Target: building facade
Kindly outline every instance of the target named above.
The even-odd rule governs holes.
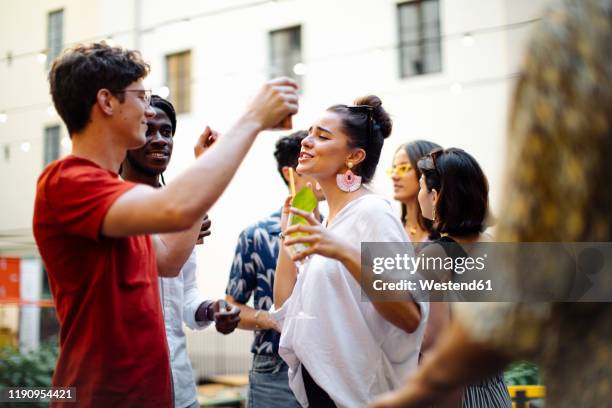
[[[11,3],[0,17],[0,164],[0,184],[3,194],[0,216],[0,256],[22,257],[40,263],[31,233],[31,221],[36,179],[46,163],[70,152],[70,142],[65,127],[51,105],[46,78],[50,60],[64,48],[78,42],[104,39],[122,46],[139,49],[152,68],[146,85],[174,102],[179,113],[174,156],[165,178],[168,182],[193,161],[192,145],[206,125],[226,132],[263,81],[278,75],[291,75],[301,84],[300,113],[293,119],[295,129],[306,129],[326,107],[338,103],[351,103],[358,95],[377,94],[394,119],[394,130],[384,147],[373,190],[390,197],[392,188],[383,171],[391,164],[393,153],[400,144],[416,139],[428,139],[447,147],[462,147],[475,156],[489,178],[493,211],[498,207],[504,162],[507,113],[513,85],[529,30],[539,17],[547,0],[270,0],[178,0],[173,2],[145,0],[29,0]],[[239,231],[247,225],[281,206],[286,193],[271,157],[275,140],[287,132],[266,132],[260,136],[229,187],[209,214],[213,222],[212,234],[199,250],[199,287],[208,297],[222,297]],[[201,339],[213,333],[189,334],[194,354]],[[239,333],[247,341],[251,333]]]

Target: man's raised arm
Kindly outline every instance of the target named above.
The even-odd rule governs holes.
[[[280,78],[268,82],[261,89],[246,111],[232,128],[217,141],[214,148],[207,152],[204,159],[200,158],[164,189],[156,189],[143,185],[136,186],[119,197],[113,204],[106,215],[102,227],[102,234],[111,237],[178,231],[189,228],[207,212],[226,188],[259,132],[277,126],[285,117],[297,113],[298,107],[297,85],[290,78]]]

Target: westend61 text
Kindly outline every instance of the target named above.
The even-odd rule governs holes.
[[[419,280],[419,289],[423,291],[493,291],[491,280],[473,280],[469,282],[440,282],[433,280]],[[416,281],[402,280],[395,282],[385,282],[381,280],[375,280],[373,283],[373,288],[378,291],[413,291],[417,290],[417,285]]]

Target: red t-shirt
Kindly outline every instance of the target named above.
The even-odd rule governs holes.
[[[109,238],[101,236],[101,227],[106,213],[117,198],[135,185],[119,179],[117,175],[86,159],[71,156],[48,165],[38,180],[33,223],[34,235],[48,273],[50,286],[60,323],[60,355],[53,378],[53,385],[60,387],[76,387],[77,406],[90,407],[172,407],[171,377],[169,355],[159,294],[156,258],[150,237],[145,235],[122,238]],[[74,403],[65,403],[66,407],[75,407]]]

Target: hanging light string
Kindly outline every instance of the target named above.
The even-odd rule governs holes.
[[[414,41],[403,41],[399,44],[367,47],[361,49],[309,58],[298,63],[300,70],[304,67],[339,59],[361,55],[374,52],[396,51],[401,48],[418,45],[430,42],[445,41],[463,39],[467,47],[472,45],[476,36],[512,30],[530,25],[540,20],[540,18],[476,29],[469,31],[422,38]],[[28,105],[0,108],[0,124],[7,121],[9,112],[20,112],[33,110],[52,109],[47,101]],[[263,74],[268,72],[269,68],[267,65],[253,68],[243,71],[230,71],[207,74],[206,79],[237,76],[245,73],[254,74]],[[270,0],[256,2],[241,6],[230,7],[196,15],[191,19],[201,18],[256,6],[270,2]],[[449,86],[442,84],[416,89],[417,94]],[[479,81],[490,81],[485,78],[475,80],[461,81],[461,85],[467,87]],[[174,24],[185,21],[185,19],[172,19],[161,23],[156,26]],[[198,78],[192,78],[190,84],[191,88],[198,82]],[[504,80],[517,75],[511,74],[498,79]],[[38,52],[29,52],[20,55],[38,55]],[[148,28],[142,31],[147,32]]]
[[[413,90],[410,90],[410,95],[439,92],[445,92],[449,91],[454,94],[461,94],[463,90],[510,81],[515,79],[521,74],[517,73],[508,74],[458,82],[445,83],[433,85]],[[22,138],[13,141],[9,141],[2,143],[5,149],[13,147],[18,147],[22,151],[27,153],[30,149],[32,144],[40,141],[40,137],[33,137],[29,138]],[[393,90],[391,91],[380,91],[381,97],[404,96],[407,94]],[[61,140],[61,146],[68,151],[71,143],[68,137],[64,136]],[[0,151],[0,157],[7,154]]]
[[[252,8],[267,4],[280,4],[291,0],[260,0],[249,3],[234,6],[230,6],[208,11],[197,13],[183,17],[164,20],[146,27],[140,28],[136,27],[128,29],[117,31],[104,35],[87,38],[69,43],[66,47],[75,46],[73,45],[106,39],[112,39],[120,36],[134,34],[146,34],[155,31],[155,29],[171,25],[224,14]],[[0,62],[11,62],[16,59],[24,58],[46,54],[47,50],[43,49],[13,54],[9,53],[5,56],[0,58]]]

